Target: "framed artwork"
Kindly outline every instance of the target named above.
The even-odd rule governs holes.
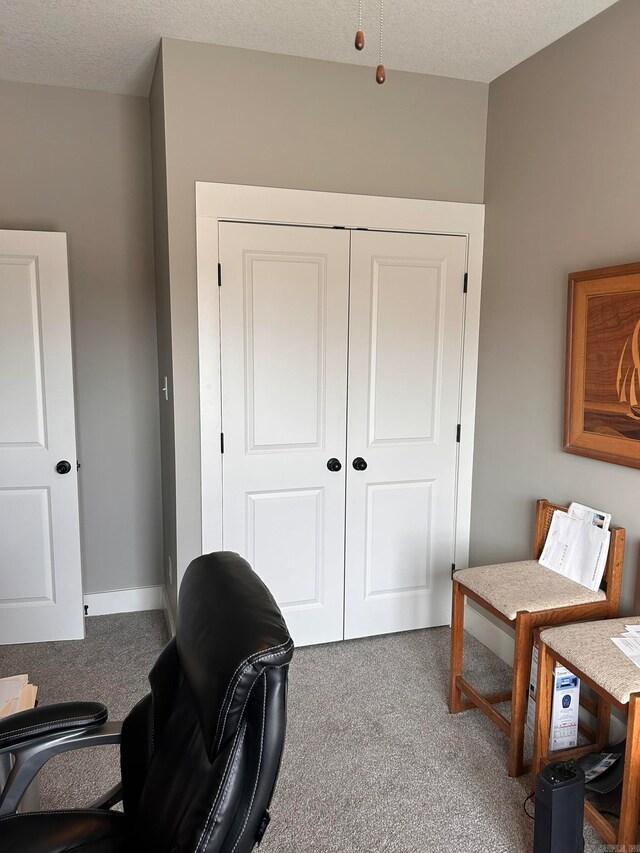
[[[564,451],[640,469],[640,263],[622,265],[569,274],[567,325],[567,346],[565,374]]]

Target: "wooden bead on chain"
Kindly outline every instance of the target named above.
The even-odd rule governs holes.
[[[383,30],[384,8],[384,0],[380,0],[379,38],[379,63],[376,70],[376,83],[381,84],[385,83],[386,75],[383,63]]]
[[[358,7],[358,29],[356,33],[355,40],[355,46],[356,50],[360,51],[364,48],[365,44],[365,39],[364,34],[362,28],[362,0],[359,0]]]

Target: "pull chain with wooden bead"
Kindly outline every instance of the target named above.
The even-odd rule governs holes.
[[[364,34],[362,28],[362,0],[359,0],[358,11],[358,29],[356,33],[355,40],[355,46],[356,50],[360,51],[364,48],[365,44],[365,39]]]
[[[383,63],[383,27],[384,5],[384,0],[380,0],[379,36],[379,63],[376,70],[376,83],[381,84],[385,83],[386,75]]]

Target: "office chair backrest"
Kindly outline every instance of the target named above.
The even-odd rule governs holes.
[[[124,722],[121,757],[125,813],[134,821],[140,849],[162,853],[248,853],[266,826],[266,813],[277,777],[284,740],[288,665],[294,646],[279,608],[267,588],[242,558],[228,551],[199,557],[190,564],[181,586],[176,637],[167,645],[150,674],[151,694],[141,700]]]

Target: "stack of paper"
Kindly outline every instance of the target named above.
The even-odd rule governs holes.
[[[625,625],[625,632],[619,637],[613,637],[612,640],[635,665],[640,668],[640,625]]]
[[[609,527],[611,515],[574,502],[569,507],[567,512],[555,510],[552,521],[539,563],[595,591],[599,589],[605,569],[610,539]]]
[[[28,675],[19,675],[0,679],[0,719],[9,715],[20,711],[27,710],[34,707],[36,699],[37,687],[28,683]]]

